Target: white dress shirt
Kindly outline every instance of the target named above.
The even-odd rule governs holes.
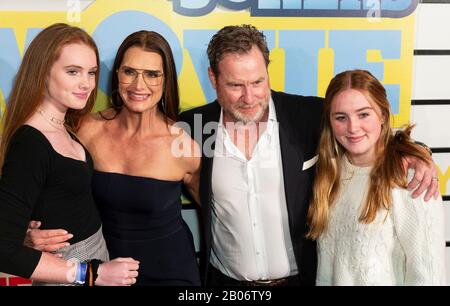
[[[212,173],[212,249],[210,263],[226,275],[238,280],[266,280],[282,278],[298,273],[289,230],[282,166],[279,136],[279,129],[273,102],[270,98],[267,127],[260,137],[249,161],[245,156],[233,143],[223,123],[223,109],[221,114],[217,132]]]

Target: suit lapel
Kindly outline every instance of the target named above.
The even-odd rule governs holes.
[[[209,185],[209,199],[211,195],[211,183],[212,169],[214,150],[219,118],[220,118],[220,105],[215,101],[213,107],[204,113],[204,118],[202,118],[202,148],[203,152],[202,159],[202,173],[203,183]]]
[[[281,97],[273,95],[273,97],[276,113],[279,124],[279,135],[282,164],[284,183],[285,195],[289,219],[290,228],[293,228],[292,219],[294,215],[295,203],[297,196],[298,189],[297,185],[298,179],[301,169],[300,164],[304,160],[298,144],[299,139],[295,140],[292,131],[293,125],[294,123],[289,121],[287,110],[282,105],[283,102]]]
[[[211,226],[211,211],[212,189],[212,176],[213,160],[217,131],[217,127],[220,116],[220,105],[215,101],[213,105],[204,112],[201,126],[202,130],[200,134],[202,135],[202,164],[200,178],[200,193],[202,204],[203,220],[205,243],[205,250],[204,259],[201,260],[204,280],[206,280],[210,257],[212,239]]]

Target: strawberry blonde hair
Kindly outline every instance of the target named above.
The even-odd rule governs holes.
[[[379,109],[378,115],[383,122],[380,135],[376,145],[376,158],[370,173],[369,188],[359,220],[364,223],[371,223],[375,218],[378,210],[383,209],[390,210],[392,203],[391,190],[396,187],[406,188],[407,179],[403,165],[403,158],[407,156],[414,157],[422,161],[431,162],[431,157],[426,150],[412,141],[410,136],[412,125],[393,134],[390,124],[390,108],[385,89],[381,83],[369,72],[364,70],[350,70],[336,75],[331,81],[326,92],[322,122],[322,132],[319,144],[319,157],[316,171],[316,176],[313,188],[313,196],[308,210],[309,238],[316,239],[326,230],[330,213],[330,209],[334,204],[340,190],[342,159],[346,149],[335,140],[331,125],[331,106],[338,94],[348,89],[352,89],[360,91],[375,109]]]

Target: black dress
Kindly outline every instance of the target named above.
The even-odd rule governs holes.
[[[91,192],[91,179],[93,168],[93,163],[89,152],[85,150],[86,162],[66,157],[56,152],[48,140],[40,131],[29,125],[23,125],[14,134],[9,145],[3,166],[0,181],[0,271],[28,278],[32,275],[41,257],[41,252],[24,246],[23,244],[29,220],[38,220],[42,221],[41,229],[49,229],[62,228],[75,235],[69,241],[72,246],[88,239],[101,230],[101,224],[100,218]],[[92,257],[84,251],[77,257],[80,261]]]
[[[122,257],[131,257],[140,261],[137,285],[201,285],[192,234],[181,216],[181,201],[180,201],[182,182],[176,181],[168,181],[122,174],[94,171],[92,186],[94,198],[98,206],[103,224],[103,232],[111,258]]]

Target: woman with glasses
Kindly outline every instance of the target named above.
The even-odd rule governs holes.
[[[95,168],[92,185],[94,197],[99,208],[103,225],[103,232],[111,258],[127,256],[140,261],[137,285],[200,285],[199,274],[192,235],[181,215],[181,191],[184,184],[198,204],[198,180],[200,165],[200,154],[198,146],[182,129],[176,128],[174,124],[177,120],[179,101],[176,71],[172,53],[168,42],[158,33],[147,31],[139,31],[128,36],[119,47],[113,67],[112,86],[112,107],[95,115],[84,121],[78,133],[80,138],[93,156]],[[47,232],[46,236],[52,239],[36,240],[36,236],[45,237],[35,229],[31,236],[35,247],[55,249],[64,238],[58,231]],[[46,241],[54,246],[45,246]]]
[[[82,118],[90,112],[95,102],[99,67],[98,50],[92,38],[82,29],[59,23],[50,26],[41,31],[27,48],[14,82],[2,122],[0,149],[0,271],[32,279],[34,285],[52,284],[95,285],[130,285],[135,283],[140,263],[130,258],[119,258],[108,262],[109,256],[102,232],[100,216],[91,193],[91,181],[93,169],[92,158],[73,133]],[[39,218],[45,228],[64,228],[71,232],[68,243],[60,249],[58,258],[51,254],[22,246],[30,218]]]

